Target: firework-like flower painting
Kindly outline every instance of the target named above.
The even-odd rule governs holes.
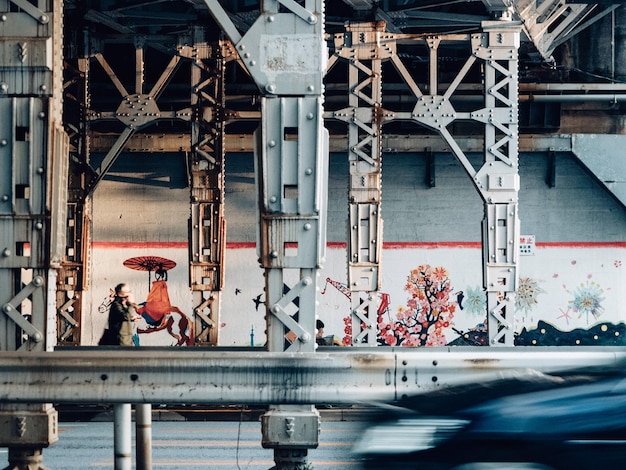
[[[442,267],[432,267],[428,265],[422,265],[411,271],[404,288],[410,296],[406,304],[398,309],[395,320],[386,323],[379,311],[378,319],[379,333],[378,341],[380,345],[403,346],[442,346],[447,344],[444,330],[450,327],[453,319],[457,303],[449,300],[451,288],[447,270]]]
[[[519,279],[516,295],[516,310],[522,311],[526,314],[530,312],[537,304],[539,294],[545,293],[546,291],[540,287],[537,280],[527,277],[523,277]]]
[[[603,295],[603,289],[596,283],[592,281],[588,281],[584,284],[582,283],[571,292],[569,292],[575,297],[567,303],[572,307],[573,311],[579,313],[579,319],[582,315],[586,315],[587,324],[589,322],[589,315],[592,315],[594,319],[598,319],[600,317],[604,310],[602,303],[605,299]]]
[[[484,291],[481,287],[472,288],[468,286],[465,291],[464,299],[462,303],[459,303],[460,308],[473,315],[478,316],[484,316],[486,311],[486,295]]]

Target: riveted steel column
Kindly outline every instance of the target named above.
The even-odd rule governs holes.
[[[0,5],[0,47],[3,59],[0,65],[0,207],[0,351],[50,351],[56,342],[55,323],[56,311],[54,302],[58,264],[63,256],[64,230],[58,230],[58,223],[63,220],[66,200],[64,175],[67,155],[67,139],[61,127],[62,79],[62,4],[60,0],[30,2],[1,0]],[[1,404],[0,409],[0,447],[9,447],[9,469],[42,469],[42,449],[58,440],[57,413],[50,404],[15,405]]]
[[[87,286],[89,250],[91,236],[90,223],[90,200],[85,200],[86,185],[91,178],[89,173],[85,174],[88,164],[90,152],[90,141],[87,136],[88,126],[86,111],[90,106],[89,82],[90,64],[85,44],[81,41],[76,49],[81,49],[76,57],[65,57],[65,76],[64,95],[65,123],[69,138],[67,166],[65,173],[67,180],[67,203],[63,205],[57,201],[56,206],[64,209],[66,232],[66,244],[60,264],[57,282],[57,342],[61,345],[81,345],[83,298],[83,292]]]
[[[316,347],[315,339],[316,297],[318,281],[318,268],[322,262],[325,249],[325,204],[327,140],[322,124],[321,97],[267,97],[262,99],[262,122],[257,134],[257,167],[260,225],[258,247],[259,259],[265,270],[267,317],[267,347],[269,351],[314,351]],[[319,415],[313,406],[296,406],[282,405],[273,407],[262,417],[263,429],[262,446],[275,449],[275,460],[279,469],[299,468],[307,458],[307,449],[318,447]]]
[[[517,284],[517,264],[519,257],[519,241],[518,196],[519,186],[518,163],[518,68],[519,26],[506,21],[489,22],[483,25],[484,34],[480,42],[473,41],[476,56],[485,61],[485,115],[477,119],[485,123],[485,162],[474,178],[485,203],[485,215],[482,234],[484,275],[483,280],[487,295],[489,340],[491,345],[514,346],[514,332],[515,296]]]
[[[323,261],[326,241],[326,202],[328,135],[323,126],[322,112],[323,76],[326,69],[327,54],[324,39],[324,5],[322,0],[267,0],[262,3],[260,16],[242,37],[218,1],[204,0],[213,16],[235,45],[243,63],[264,95],[261,100],[262,118],[255,140],[259,227],[257,249],[261,266],[265,269],[267,326],[267,347],[269,351],[315,351],[315,318],[318,269]],[[313,406],[283,406],[273,406],[263,417],[263,446],[275,449],[276,469],[301,469],[307,462],[307,449],[317,447],[319,435],[319,415]]]
[[[218,345],[220,294],[223,286],[225,241],[224,196],[224,87],[224,70],[227,59],[235,55],[229,42],[212,45],[205,43],[203,29],[195,28],[192,50],[188,53],[192,62],[191,73],[192,89],[191,104],[193,111],[191,127],[191,151],[189,165],[191,195],[190,242],[190,284],[193,295],[195,334],[195,344]]]
[[[382,61],[389,59],[396,43],[385,41],[385,23],[381,21],[376,23],[348,24],[344,34],[335,34],[333,62],[339,58],[348,64],[348,108],[332,112],[331,117],[344,121],[348,124],[349,193],[349,219],[347,243],[348,275],[348,287],[350,291],[352,330],[352,343],[356,346],[371,346],[377,343],[377,311],[379,299],[376,294],[381,285],[380,256],[382,247],[381,186],[382,155],[381,146],[382,129],[381,116],[382,92]]]

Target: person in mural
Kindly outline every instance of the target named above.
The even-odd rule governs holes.
[[[324,335],[324,330],[325,324],[321,320],[317,319],[316,322],[316,327],[317,331],[316,336],[316,343],[320,346],[342,346],[341,341],[333,335]]]
[[[137,308],[137,313],[146,321],[146,328],[137,328],[137,334],[149,334],[158,332],[164,330],[172,337],[177,340],[175,346],[192,346],[194,343],[193,321],[178,308],[178,307],[171,305],[166,280],[160,276],[153,283],[146,302]]]
[[[134,346],[133,335],[133,323],[143,318],[135,313],[135,305],[132,300],[131,295],[131,291],[127,284],[121,283],[115,287],[115,296],[110,306],[108,319],[109,329],[116,333],[117,337],[117,344],[121,346]]]

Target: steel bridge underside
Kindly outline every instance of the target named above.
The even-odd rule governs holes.
[[[13,468],[31,468],[32,456],[56,440],[56,416],[49,403],[129,403],[270,404],[271,410],[263,419],[263,444],[275,448],[276,464],[296,468],[306,462],[306,450],[317,447],[319,416],[311,405],[392,400],[449,386],[513,376],[551,374],[587,366],[622,367],[626,354],[618,349],[512,348],[519,244],[518,150],[594,153],[583,136],[558,134],[566,126],[559,122],[519,122],[520,109],[542,112],[567,99],[603,103],[602,119],[613,120],[611,107],[623,99],[626,86],[612,83],[543,83],[564,78],[551,68],[558,47],[617,8],[617,4],[545,0],[445,2],[350,0],[325,3],[321,0],[129,2],[61,0],[0,0],[1,53],[0,112],[11,132],[0,137],[1,170],[0,232],[8,247],[0,246],[0,444],[9,446]],[[157,152],[175,148],[185,154],[190,195],[189,270],[198,346],[216,345],[225,260],[224,165],[227,151],[240,151],[255,149],[258,178],[259,261],[266,278],[267,351],[171,350],[55,350],[56,345],[80,346],[84,290],[89,289],[90,201],[97,186],[124,151]],[[381,174],[383,149],[409,146],[453,153],[483,200],[483,285],[487,299],[490,349],[376,350],[375,293],[381,285]],[[346,151],[350,172],[347,206],[348,283],[354,348],[339,353],[315,348],[315,298],[326,246],[327,162],[329,148]],[[612,180],[623,164],[605,156],[586,159],[587,166],[624,205],[623,185]],[[483,155],[483,163],[476,168],[467,156],[471,151]],[[555,132],[539,136],[534,132],[546,125]],[[402,142],[408,124],[418,132]],[[293,434],[292,424],[312,431]],[[294,342],[285,344],[285,332],[294,334]],[[616,145],[614,140],[603,139],[602,146]]]

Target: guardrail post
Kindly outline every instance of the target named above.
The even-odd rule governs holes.
[[[131,404],[114,404],[114,470],[132,470],[131,447]]]
[[[137,404],[135,407],[135,422],[136,434],[135,438],[136,446],[136,466],[137,470],[152,470],[152,406],[149,404]]]

